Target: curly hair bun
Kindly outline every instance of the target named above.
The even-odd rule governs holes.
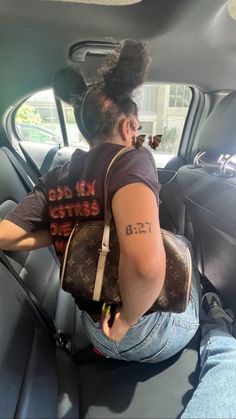
[[[150,60],[146,45],[140,41],[128,40],[124,40],[117,48],[114,53],[108,56],[107,59],[99,71],[99,75],[102,77],[104,85],[103,90],[107,96],[113,99],[117,99],[126,97],[132,95],[133,90],[135,89],[144,82],[148,66]]]
[[[67,68],[63,69],[56,73],[53,79],[53,85],[54,91],[57,97],[70,104],[73,104],[76,97],[83,96],[87,89],[87,86],[82,76],[78,70],[72,66]]]

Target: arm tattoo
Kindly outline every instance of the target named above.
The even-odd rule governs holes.
[[[125,227],[125,231],[126,235],[143,234],[147,234],[152,232],[152,224],[149,222],[143,222],[145,223],[137,222],[139,223],[131,224],[130,224]]]

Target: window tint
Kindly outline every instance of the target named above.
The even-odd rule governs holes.
[[[62,102],[63,111],[66,125],[68,140],[70,146],[79,148],[85,151],[89,151],[89,146],[87,142],[84,138],[83,136],[78,129],[75,119],[74,114],[73,107],[69,105],[64,102]]]
[[[139,117],[142,127],[141,134],[146,134],[144,145],[152,151],[154,158],[158,167],[164,167],[173,156],[177,155],[185,121],[191,100],[191,91],[188,86],[180,85],[162,85],[154,83],[152,84],[146,84],[137,91],[135,98],[137,102],[139,110]],[[54,145],[63,143],[58,114],[54,96],[52,88],[35,94],[25,101],[19,108],[16,114],[15,122],[18,134],[22,140],[40,143],[45,143]],[[62,102],[63,111],[69,144],[70,146],[80,148],[88,152],[89,148],[87,141],[83,137],[77,127],[72,106]],[[156,135],[162,135],[161,143],[155,151],[148,145],[150,136]]]
[[[178,85],[161,85],[156,83],[154,84],[146,84],[139,89],[136,95],[136,99],[139,109],[139,117],[142,127],[141,133],[146,134],[145,141],[145,146],[149,148],[153,153],[156,163],[158,167],[164,167],[173,156],[177,155],[184,125],[191,100],[191,91],[188,86]],[[63,106],[69,142],[70,146],[78,147],[84,150],[89,150],[88,144],[79,131],[76,124],[72,107],[64,103]],[[148,145],[148,136],[157,134],[162,134],[162,142],[155,152]]]
[[[25,141],[50,144],[53,145],[63,144],[57,109],[53,93],[51,89],[34,94],[28,99],[18,108],[15,119],[15,124],[17,132],[20,138]]]
[[[188,86],[180,85],[171,85],[147,84],[137,91],[136,100],[139,107],[139,117],[142,127],[141,134],[146,134],[144,145],[152,152],[158,167],[164,167],[169,160],[174,156],[177,155],[185,121],[188,111],[192,96],[190,88]],[[154,136],[156,135],[162,135],[161,143],[155,151],[148,146],[149,136]]]
[[[185,108],[183,107],[188,107],[191,99],[191,93],[190,89],[186,86],[180,86],[172,85],[171,87],[170,85],[169,103],[169,107],[180,107]]]

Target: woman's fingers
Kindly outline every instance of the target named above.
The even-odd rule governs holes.
[[[129,330],[129,326],[123,322],[120,318],[120,313],[116,313],[112,326],[113,327],[109,327],[110,314],[105,317],[104,318],[101,322],[101,327],[103,332],[107,337],[109,339],[115,342],[120,342],[124,337],[128,331]]]

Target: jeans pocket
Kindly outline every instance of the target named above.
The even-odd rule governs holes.
[[[198,328],[198,323],[190,324],[175,318],[170,328],[164,344],[161,349],[152,355],[146,357],[141,359],[141,362],[154,363],[163,361],[170,358],[175,355],[183,349],[191,340],[195,334]],[[156,343],[151,341],[153,349]]]
[[[146,356],[140,359],[140,362],[145,363],[155,363],[160,362],[172,356],[172,354],[170,355],[171,352],[174,351],[174,347],[172,347],[172,343],[175,337],[176,329],[176,325],[174,320],[173,323],[171,327],[169,328],[169,332],[166,338],[166,340],[163,346],[157,350],[154,354]],[[156,342],[149,341],[149,345],[153,348],[155,348],[155,344]],[[145,351],[148,352],[146,347]]]
[[[137,321],[137,322],[130,327],[130,330],[134,330],[142,324],[142,325],[148,322],[149,320],[147,315],[143,315],[145,316],[141,316]]]
[[[142,362],[142,360],[152,354],[153,350],[160,351],[166,343],[166,341],[169,337],[171,326],[172,321],[173,321],[167,313],[160,313],[154,314],[154,313],[148,316],[147,316],[132,329],[128,333],[124,340],[119,344],[117,344],[117,348],[122,358],[129,361],[138,361]]]

